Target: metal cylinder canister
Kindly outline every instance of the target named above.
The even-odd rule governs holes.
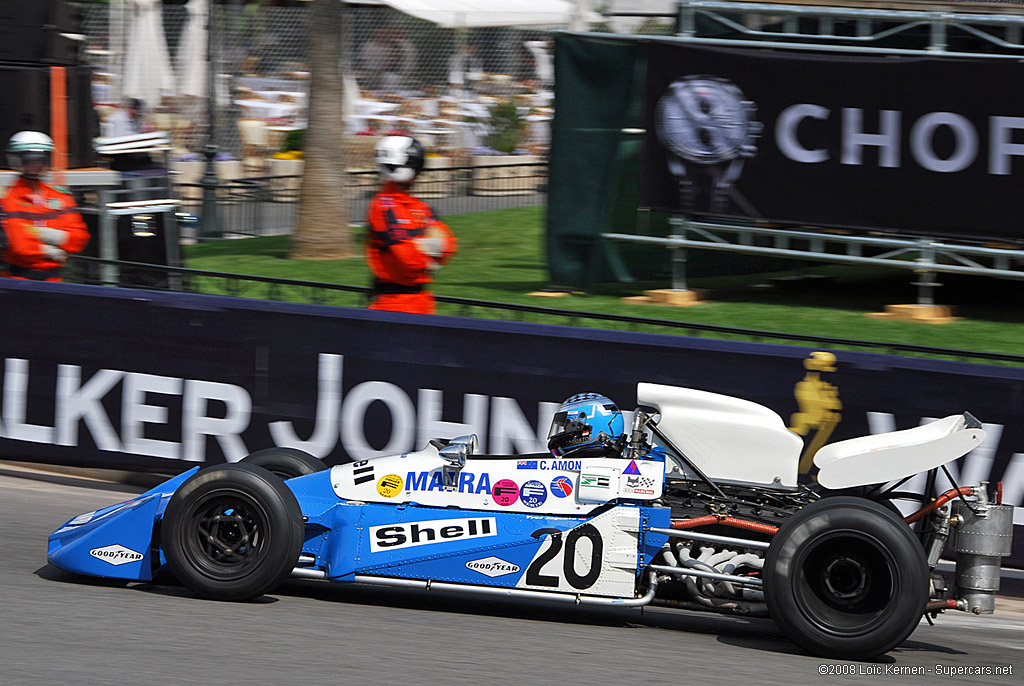
[[[988,614],[995,611],[995,592],[999,589],[1001,558],[1011,554],[1013,525],[1013,505],[996,505],[983,502],[968,503],[957,499],[951,504],[954,524],[952,546],[956,554],[956,583],[961,597],[968,602],[968,610],[976,614]]]

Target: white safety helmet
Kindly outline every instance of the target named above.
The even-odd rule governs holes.
[[[376,145],[374,159],[383,179],[403,183],[412,182],[424,167],[425,153],[423,146],[414,138],[402,136],[389,136],[380,140]]]
[[[54,150],[53,140],[46,134],[36,131],[22,131],[13,135],[10,139],[7,146],[8,163],[11,168],[22,172],[23,176],[35,178],[36,174],[25,173],[24,163],[31,161],[42,161],[45,167],[49,168],[52,154]]]

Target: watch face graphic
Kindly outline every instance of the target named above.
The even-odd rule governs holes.
[[[756,153],[755,141],[763,126],[754,119],[756,105],[745,97],[738,87],[725,79],[704,75],[690,75],[674,81],[658,101],[655,113],[656,134],[666,151],[669,170],[680,181],[680,202],[685,210],[704,209],[721,212],[728,199],[732,184],[739,176],[744,159],[751,157]],[[702,193],[693,185],[702,180],[696,177],[707,177],[708,190]],[[707,196],[704,208],[693,207],[698,196]]]

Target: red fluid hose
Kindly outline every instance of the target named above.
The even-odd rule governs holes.
[[[740,519],[722,515],[708,515],[691,519],[675,520],[671,521],[671,528],[676,529],[688,529],[710,524],[717,524],[729,526],[772,535],[778,531],[778,527],[772,525]]]
[[[945,600],[938,600],[927,603],[925,611],[928,612],[933,612],[948,609],[957,609],[957,600],[953,599],[949,599]]]
[[[974,487],[966,486],[947,491],[930,503],[908,516],[904,518],[906,523],[911,524],[933,512],[943,505],[961,495],[967,496],[973,495],[975,491]]]

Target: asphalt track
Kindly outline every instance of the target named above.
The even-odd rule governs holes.
[[[934,628],[923,623],[905,644],[874,663],[844,663],[807,656],[781,636],[770,620],[737,618],[659,608],[639,610],[558,607],[311,581],[291,581],[273,594],[249,603],[235,604],[199,600],[177,584],[124,583],[72,576],[46,564],[46,535],[70,517],[121,500],[145,489],[58,475],[32,472],[0,465],[0,682],[3,686],[66,684],[86,686],[109,684],[270,684],[542,686],[550,684],[754,684],[766,686],[820,683],[953,684],[1019,684],[1024,674],[1024,600],[1000,600],[998,614],[982,618],[956,613],[940,616]],[[950,675],[948,671],[1010,665],[1013,675]],[[899,675],[891,672],[919,667],[923,674]]]

